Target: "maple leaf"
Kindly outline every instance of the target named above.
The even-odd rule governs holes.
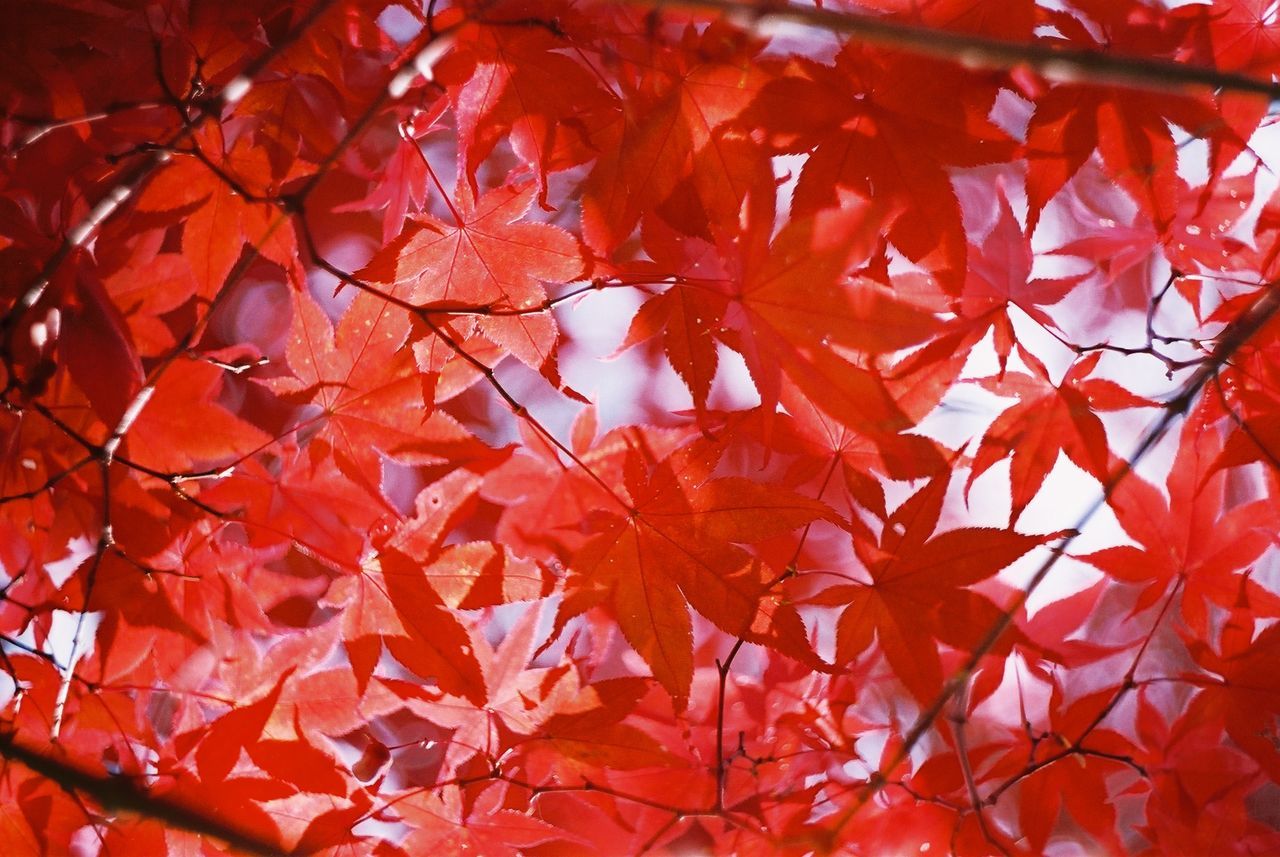
[[[644,247],[654,264],[636,267],[635,273],[641,277],[659,270],[665,277],[669,271],[681,278],[677,285],[647,300],[632,319],[626,337],[618,349],[619,353],[661,334],[664,354],[691,393],[695,407],[702,420],[706,420],[707,401],[718,366],[718,345],[729,306],[731,274],[713,244],[705,240],[681,235],[658,221],[644,232]]]
[[[70,275],[75,280],[61,284],[72,298],[64,304],[66,308],[65,332],[59,337],[59,350],[68,370],[103,423],[114,429],[142,387],[144,379],[141,360],[126,324],[118,309],[106,293],[100,280],[89,271]]]
[[[781,396],[783,375],[805,397],[853,431],[870,439],[889,458],[908,448],[920,449],[901,434],[912,424],[876,368],[876,358],[930,338],[939,325],[927,311],[900,300],[874,282],[862,278],[845,287],[840,281],[868,221],[864,211],[851,208],[812,220],[792,221],[767,250],[760,244],[748,262],[740,297],[743,314],[736,320],[734,345],[742,354],[758,390],[766,420]],[[921,462],[924,471],[937,462]]]
[[[996,463],[1010,457],[1012,499],[1010,522],[1014,524],[1037,494],[1061,453],[1103,484],[1108,480],[1110,454],[1104,427],[1095,412],[1150,406],[1149,401],[1133,394],[1111,380],[1090,377],[1101,356],[1100,351],[1075,363],[1056,386],[1048,382],[1044,367],[1030,358],[1037,375],[1009,374],[1002,380],[989,377],[978,382],[994,392],[1016,395],[1021,401],[1001,414],[988,429],[979,446],[965,487],[966,497],[974,481]]]
[[[99,559],[87,558],[78,573],[69,579],[62,589],[63,596],[69,603],[83,603],[93,609],[119,605],[119,618],[134,626],[164,629],[184,635],[201,644],[205,640],[189,623],[176,606],[168,589],[157,578],[157,574],[118,554],[110,553]],[[93,579],[92,589],[87,588],[90,575]]]
[[[555,322],[549,314],[537,311],[546,297],[545,285],[571,282],[583,272],[583,260],[577,240],[551,224],[520,221],[534,199],[534,186],[504,186],[474,200],[466,183],[458,185],[455,223],[446,223],[425,215],[412,219],[408,227],[372,259],[356,276],[373,283],[408,284],[408,300],[439,309],[475,307],[528,312],[524,314],[484,315],[474,322],[480,332],[530,367],[554,373]]]
[[[562,669],[548,675],[554,682],[544,682],[540,709],[545,715],[537,730],[540,741],[527,746],[526,751],[533,765],[541,755],[550,756],[549,765],[555,768],[571,768],[580,774],[593,771],[632,770],[675,764],[677,760],[653,736],[625,720],[634,713],[642,699],[653,683],[650,679],[628,678],[607,679],[585,684],[574,669]]]
[[[143,354],[161,353],[175,344],[174,334],[164,319],[165,314],[180,308],[198,289],[189,261],[182,253],[170,252],[132,261],[103,278],[104,286],[124,316],[137,349]]]
[[[1245,145],[1240,135],[1252,133],[1252,126],[1238,131],[1223,122],[1209,99],[1190,95],[1152,99],[1120,87],[1061,84],[1039,96],[1027,129],[1027,172],[1028,232],[1034,232],[1042,210],[1097,149],[1110,176],[1132,196],[1162,234],[1170,228],[1177,208],[1177,151],[1170,124],[1178,125],[1193,136],[1207,138],[1215,148],[1228,147],[1230,154],[1224,155],[1214,167],[1221,172]],[[1082,20],[1065,11],[1056,11],[1048,17],[1067,39],[1086,49],[1124,48],[1136,42],[1149,49],[1162,41],[1167,51],[1179,37],[1177,25],[1162,27],[1166,22],[1143,15],[1128,17],[1095,3],[1087,11],[1091,17],[1100,18],[1106,28],[1104,45]]]
[[[308,172],[306,164],[321,161],[336,143],[335,127],[326,120],[341,99],[332,84],[322,75],[293,74],[287,77],[261,81],[248,92],[240,109],[259,116],[254,131],[258,144],[265,153],[273,176],[278,180],[297,177]]]
[[[971,248],[968,274],[958,303],[957,324],[965,341],[975,341],[989,329],[994,331],[994,343],[1002,371],[1016,339],[1009,312],[1015,306],[1046,329],[1057,330],[1057,325],[1043,307],[1057,304],[1079,283],[1080,277],[1031,278],[1034,259],[1030,238],[1030,229],[1024,234],[1001,187],[998,193],[998,216],[994,226],[980,246]]]
[[[705,451],[693,446],[656,465],[648,477],[638,475],[641,459],[633,454],[628,471],[632,501],[598,525],[599,533],[576,554],[566,586],[566,596],[556,617],[557,631],[572,617],[595,605],[608,605],[629,643],[644,659],[681,708],[686,702],[692,677],[692,625],[688,610],[690,606],[728,632],[759,643],[774,645],[791,656],[811,659],[799,615],[776,595],[768,595],[771,571],[737,544],[755,542],[796,529],[820,517],[838,520],[824,504],[791,492],[771,490],[739,477],[711,478]]]
[[[795,220],[768,245],[756,240],[743,264],[745,269],[739,298],[750,319],[751,334],[761,338],[772,336],[795,349],[803,342],[877,355],[897,351],[917,344],[930,337],[938,325],[931,313],[896,298],[890,291],[865,278],[844,282],[850,266],[865,251],[868,225],[876,221],[876,209],[850,206],[809,219]]]
[[[384,520],[370,535],[375,550],[389,548],[409,556],[426,567],[437,561],[445,549],[445,541],[474,508],[485,477],[483,468],[471,469],[458,468],[433,481],[416,495],[411,517],[397,521]],[[494,572],[501,568],[501,593],[528,593],[528,583],[520,579],[527,566],[516,557],[504,550],[499,554],[495,544],[494,553],[485,563],[486,567],[477,574],[469,573],[452,564],[439,568],[440,593],[460,603],[474,596],[482,603],[496,595]],[[485,546],[473,544],[452,546],[459,559],[487,554]],[[447,575],[446,571],[456,571],[455,575]]]
[[[485,476],[482,496],[505,507],[497,528],[500,540],[521,554],[565,561],[588,540],[593,512],[615,503],[606,487],[622,483],[623,464],[633,448],[647,449],[656,457],[666,456],[689,439],[686,431],[665,431],[644,427],[628,427],[611,431],[597,438],[598,420],[594,406],[580,412],[573,424],[571,448],[583,467],[568,466],[559,451],[540,434],[526,425],[521,425],[522,450]],[[594,473],[601,481],[593,480],[587,473]]]
[[[821,479],[823,488],[836,482],[837,472],[847,496],[882,520],[888,517],[883,478],[909,480],[933,476],[946,467],[946,463],[932,441],[919,435],[903,434],[888,442],[871,438],[849,428],[829,415],[792,385],[783,385],[782,402],[791,419],[778,421],[756,411],[742,429],[755,435],[765,447],[787,455],[799,454],[801,458],[789,466],[786,484],[804,484],[804,480]],[[832,503],[828,494],[822,496]]]
[[[1042,768],[1018,785],[1021,804],[1020,822],[1033,847],[1042,847],[1049,839],[1057,823],[1060,809],[1064,808],[1073,820],[1084,827],[1096,840],[1118,848],[1121,844],[1115,834],[1116,816],[1106,800],[1108,779],[1124,764],[1114,758],[1080,755],[1077,764],[1052,764]],[[1124,758],[1134,754],[1133,745],[1115,732],[1099,730],[1092,733],[1087,743],[1090,749]],[[1036,749],[1041,758],[1054,751],[1047,748],[1042,750]]]
[[[294,844],[293,850],[300,853],[310,853],[324,849],[365,844],[365,838],[351,832],[369,810],[372,801],[362,792],[356,792],[352,795],[354,799],[350,806],[340,806],[316,815],[311,821]]]
[[[732,128],[733,120],[745,109],[767,78],[759,66],[748,61],[761,47],[747,36],[717,20],[700,33],[686,29],[683,51],[666,53],[631,85],[616,122],[600,131],[595,142],[604,151],[583,185],[582,234],[589,247],[606,256],[614,251],[648,213],[656,213],[676,230],[708,239],[737,233],[744,205],[761,221],[771,219],[773,200],[773,178],[764,151]]]
[[[813,598],[812,603],[843,607],[837,626],[836,663],[849,664],[874,642],[910,692],[922,703],[929,703],[940,691],[943,678],[938,642],[963,650],[976,645],[982,629],[990,627],[1001,611],[990,599],[967,588],[988,579],[1037,546],[1056,538],[1059,534],[1031,535],[1003,529],[968,527],[936,532],[948,477],[935,478],[910,497],[888,519],[878,540],[863,528],[855,528],[853,545],[871,581],[830,587]]]
[[[898,431],[910,425],[876,373],[841,357],[835,348],[875,356],[900,350],[929,338],[940,325],[929,312],[900,300],[868,279],[845,283],[845,277],[870,240],[865,227],[875,219],[871,209],[851,205],[845,209],[790,222],[771,242],[757,229],[736,260],[740,273],[738,282],[707,271],[698,254],[692,256],[667,241],[655,246],[659,259],[683,258],[694,279],[651,300],[637,316],[623,348],[656,333],[663,325],[669,352],[701,412],[716,364],[712,336],[742,354],[758,390],[765,414],[773,411],[780,397],[783,373],[810,398],[851,427],[891,446]]]
[[[1263,0],[1245,0],[1224,4],[1221,8],[1205,9],[1199,24],[1208,43],[1205,52],[1213,58],[1213,64],[1220,68],[1266,75],[1280,63],[1280,40],[1273,27],[1274,10]]]
[[[420,373],[411,351],[404,346],[410,328],[407,319],[370,294],[360,293],[334,328],[318,304],[304,295],[298,296],[295,323],[286,351],[294,377],[269,380],[270,387],[293,401],[313,403],[321,408],[319,415],[304,414],[295,430],[309,435],[308,443],[332,449],[336,466],[353,482],[363,487],[369,496],[385,503],[378,480],[382,455],[409,464],[430,464],[484,456],[493,451],[479,442],[445,413],[433,410],[433,379]]]
[[[556,846],[581,845],[578,837],[534,815],[503,808],[494,795],[483,795],[480,809],[464,819],[457,817],[459,807],[440,808],[419,799],[411,799],[402,803],[396,810],[412,826],[414,832],[405,843],[412,853],[432,852],[456,853],[474,850],[478,853],[515,857],[528,849],[540,846]],[[456,816],[452,819],[440,814],[451,810]]]
[[[514,744],[507,734],[531,735],[545,714],[536,701],[538,687],[544,670],[527,669],[536,647],[536,634],[542,611],[535,606],[519,619],[496,649],[481,640],[476,647],[476,656],[485,680],[487,705],[483,712],[449,705],[424,706],[433,721],[453,730],[442,766],[445,771],[455,771],[479,752],[491,756],[496,753],[495,741]]]
[[[242,511],[249,543],[259,548],[293,544],[338,568],[350,568],[356,565],[366,543],[367,535],[380,515],[363,491],[353,491],[332,458],[324,458],[318,464],[295,446],[283,446],[270,470],[254,458],[237,466],[232,475],[204,491],[200,498],[214,507]]]
[[[1213,465],[1220,457],[1220,440],[1193,418],[1184,426],[1182,443],[1166,482],[1168,496],[1140,477],[1132,476],[1116,488],[1109,502],[1125,532],[1138,544],[1105,548],[1080,557],[1115,579],[1143,586],[1135,611],[1156,602],[1174,579],[1184,581],[1185,593],[1181,601],[1183,615],[1193,628],[1205,629],[1209,620],[1208,605],[1231,606],[1238,594],[1239,572],[1257,560],[1272,542],[1276,524],[1275,505],[1264,499],[1224,508],[1224,477]]]
[[[421,211],[427,197],[428,164],[420,148],[416,135],[429,129],[445,106],[442,98],[437,106],[421,117],[415,115],[401,125],[401,133],[394,142],[391,155],[377,159],[377,169],[370,178],[374,185],[362,199],[335,207],[335,211],[383,210],[382,239],[384,245],[401,232],[406,216],[410,210]]]
[[[1167,123],[1171,121],[1198,134],[1213,126],[1213,111],[1191,99],[1168,99],[1155,103],[1122,90],[1098,91],[1090,88],[1056,87],[1038,101],[1028,131],[1029,168],[1027,186],[1029,206],[1028,229],[1035,230],[1042,209],[1085,162],[1093,148],[1097,147],[1109,172],[1142,206],[1160,230],[1169,228],[1175,213],[1176,147]]]
[[[446,604],[455,609],[472,609],[546,597],[552,591],[553,581],[546,569],[531,560],[518,557],[509,550],[490,542],[470,542],[446,547],[424,573]]]
[[[1274,595],[1253,589],[1254,597],[1249,594],[1250,588],[1242,585],[1224,626],[1221,639],[1216,649],[1199,640],[1192,645],[1192,655],[1201,667],[1221,678],[1217,681],[1205,682],[1197,695],[1191,702],[1187,716],[1174,725],[1171,737],[1186,739],[1197,735],[1204,727],[1221,725],[1237,746],[1247,753],[1273,777],[1280,771],[1280,755],[1275,740],[1277,719],[1280,715],[1280,697],[1270,676],[1280,651],[1280,634],[1275,625],[1259,630],[1253,614],[1256,607],[1274,599]]]
[[[1274,398],[1266,393],[1245,390],[1237,393],[1234,400],[1227,404],[1233,425],[1212,468],[1209,475],[1221,469],[1238,467],[1255,462],[1263,462],[1273,468],[1278,467],[1276,453],[1280,448],[1280,416]]]
[[[485,702],[485,686],[483,676],[471,648],[466,630],[430,586],[421,569],[408,557],[393,550],[387,550],[364,563],[359,573],[337,579],[326,598],[327,602],[343,609],[343,637],[359,684],[363,686],[377,661],[382,644],[402,664],[422,677],[434,679],[443,692],[466,698],[478,706]]]
[[[216,719],[211,726],[201,732],[195,754],[197,767],[202,781],[208,783],[222,782],[230,775],[243,749],[258,743],[275,707],[289,674],[285,674],[264,697],[250,704],[238,707]]]
[[[475,187],[477,168],[499,142],[506,140],[536,175],[540,205],[547,205],[547,173],[588,161],[599,151],[594,142],[602,124],[614,118],[619,105],[587,66],[562,51],[567,41],[542,28],[483,27],[477,35],[447,57],[437,71],[437,77],[445,86],[458,124],[460,173]]]
[[[891,206],[885,221],[888,239],[906,256],[934,272],[948,291],[955,291],[964,279],[967,243],[959,204],[946,167],[979,165],[1008,159],[1014,152],[1013,140],[985,118],[997,94],[990,82],[973,75],[963,87],[953,87],[954,73],[921,58],[863,47],[851,40],[836,56],[833,67],[802,59],[793,59],[782,77],[766,86],[746,117],[769,130],[775,145],[788,152],[813,148],[796,186],[795,214],[811,215],[838,202],[838,188],[849,188],[864,199],[876,199]],[[924,98],[932,106],[924,116],[916,108]],[[805,110],[794,110],[794,104],[805,104]]]
[[[1243,841],[1262,849],[1275,848],[1277,841],[1274,829],[1251,819],[1241,808],[1242,795],[1255,791],[1259,779],[1256,763],[1245,754],[1220,744],[1216,732],[1206,729],[1182,739],[1172,746],[1161,769],[1153,778],[1152,796],[1147,802],[1152,823],[1142,831],[1158,847],[1212,853],[1236,849]],[[1196,807],[1195,813],[1187,813],[1187,807]]]
[[[224,372],[210,363],[193,360],[182,360],[169,367],[160,378],[140,415],[131,428],[126,441],[130,454],[143,463],[160,471],[179,473],[198,469],[197,463],[214,465],[255,452],[270,441],[270,437],[262,430],[240,418],[217,401],[224,384]]]
[[[138,202],[140,210],[171,216],[185,214],[182,224],[182,249],[195,277],[197,293],[207,299],[220,290],[248,242],[266,258],[276,263],[301,281],[298,248],[292,226],[271,205],[249,201],[230,187],[224,179],[194,156],[178,157],[146,187]],[[256,186],[269,185],[263,151],[249,148],[247,139],[238,140],[226,154],[221,133],[212,132],[197,143],[220,169],[230,169],[241,180]]]

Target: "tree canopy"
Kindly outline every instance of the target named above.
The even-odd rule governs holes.
[[[1280,22],[1270,0],[828,0],[815,4],[726,0],[245,0],[0,0],[0,851],[6,854],[803,854],[1280,853],[1280,181]]]

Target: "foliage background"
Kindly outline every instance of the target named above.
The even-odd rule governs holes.
[[[432,5],[355,0],[136,3],[125,0],[0,1],[0,437],[1,849],[6,853],[927,853],[1277,853],[1280,681],[1276,479],[1280,442],[1275,101],[1280,50],[1275,4],[996,0],[747,5],[712,0],[665,5],[530,0]]]

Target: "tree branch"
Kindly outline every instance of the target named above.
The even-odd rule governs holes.
[[[263,840],[226,821],[166,796],[153,794],[127,777],[93,774],[70,762],[52,758],[20,742],[13,734],[0,734],[0,755],[55,783],[72,794],[89,797],[102,808],[155,820],[173,828],[203,836],[209,836],[245,853],[273,857],[287,853],[277,845]]]
[[[1042,42],[1016,42],[826,8],[795,6],[783,3],[748,3],[730,0],[626,0],[635,5],[722,13],[744,29],[765,30],[772,24],[794,24],[818,30],[848,35],[859,42],[904,50],[974,68],[998,70],[1029,69],[1049,79],[1065,82],[1080,82],[1177,93],[1194,86],[1263,96],[1274,102],[1280,101],[1280,84],[1258,78],[1165,59],[1118,55],[1088,49],[1052,47]]]

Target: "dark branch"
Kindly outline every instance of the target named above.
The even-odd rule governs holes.
[[[0,735],[0,755],[57,784],[71,794],[90,798],[105,810],[150,818],[171,827],[199,835],[212,837],[246,853],[273,857],[287,853],[273,843],[265,841],[241,829],[231,822],[213,817],[210,813],[186,805],[166,796],[154,795],[127,777],[94,774],[84,770],[72,762],[55,759],[21,743],[11,734]]]
[[[1160,58],[1133,57],[1077,48],[1052,47],[1044,43],[1017,42],[945,30],[878,17],[823,8],[794,6],[780,3],[747,3],[729,0],[629,0],[637,5],[721,12],[746,28],[762,29],[773,23],[789,23],[829,32],[845,34],[861,42],[908,51],[958,63],[967,67],[1000,70],[1029,69],[1053,80],[1129,87],[1164,92],[1184,92],[1191,86],[1259,95],[1280,102],[1280,84],[1249,76]]]

